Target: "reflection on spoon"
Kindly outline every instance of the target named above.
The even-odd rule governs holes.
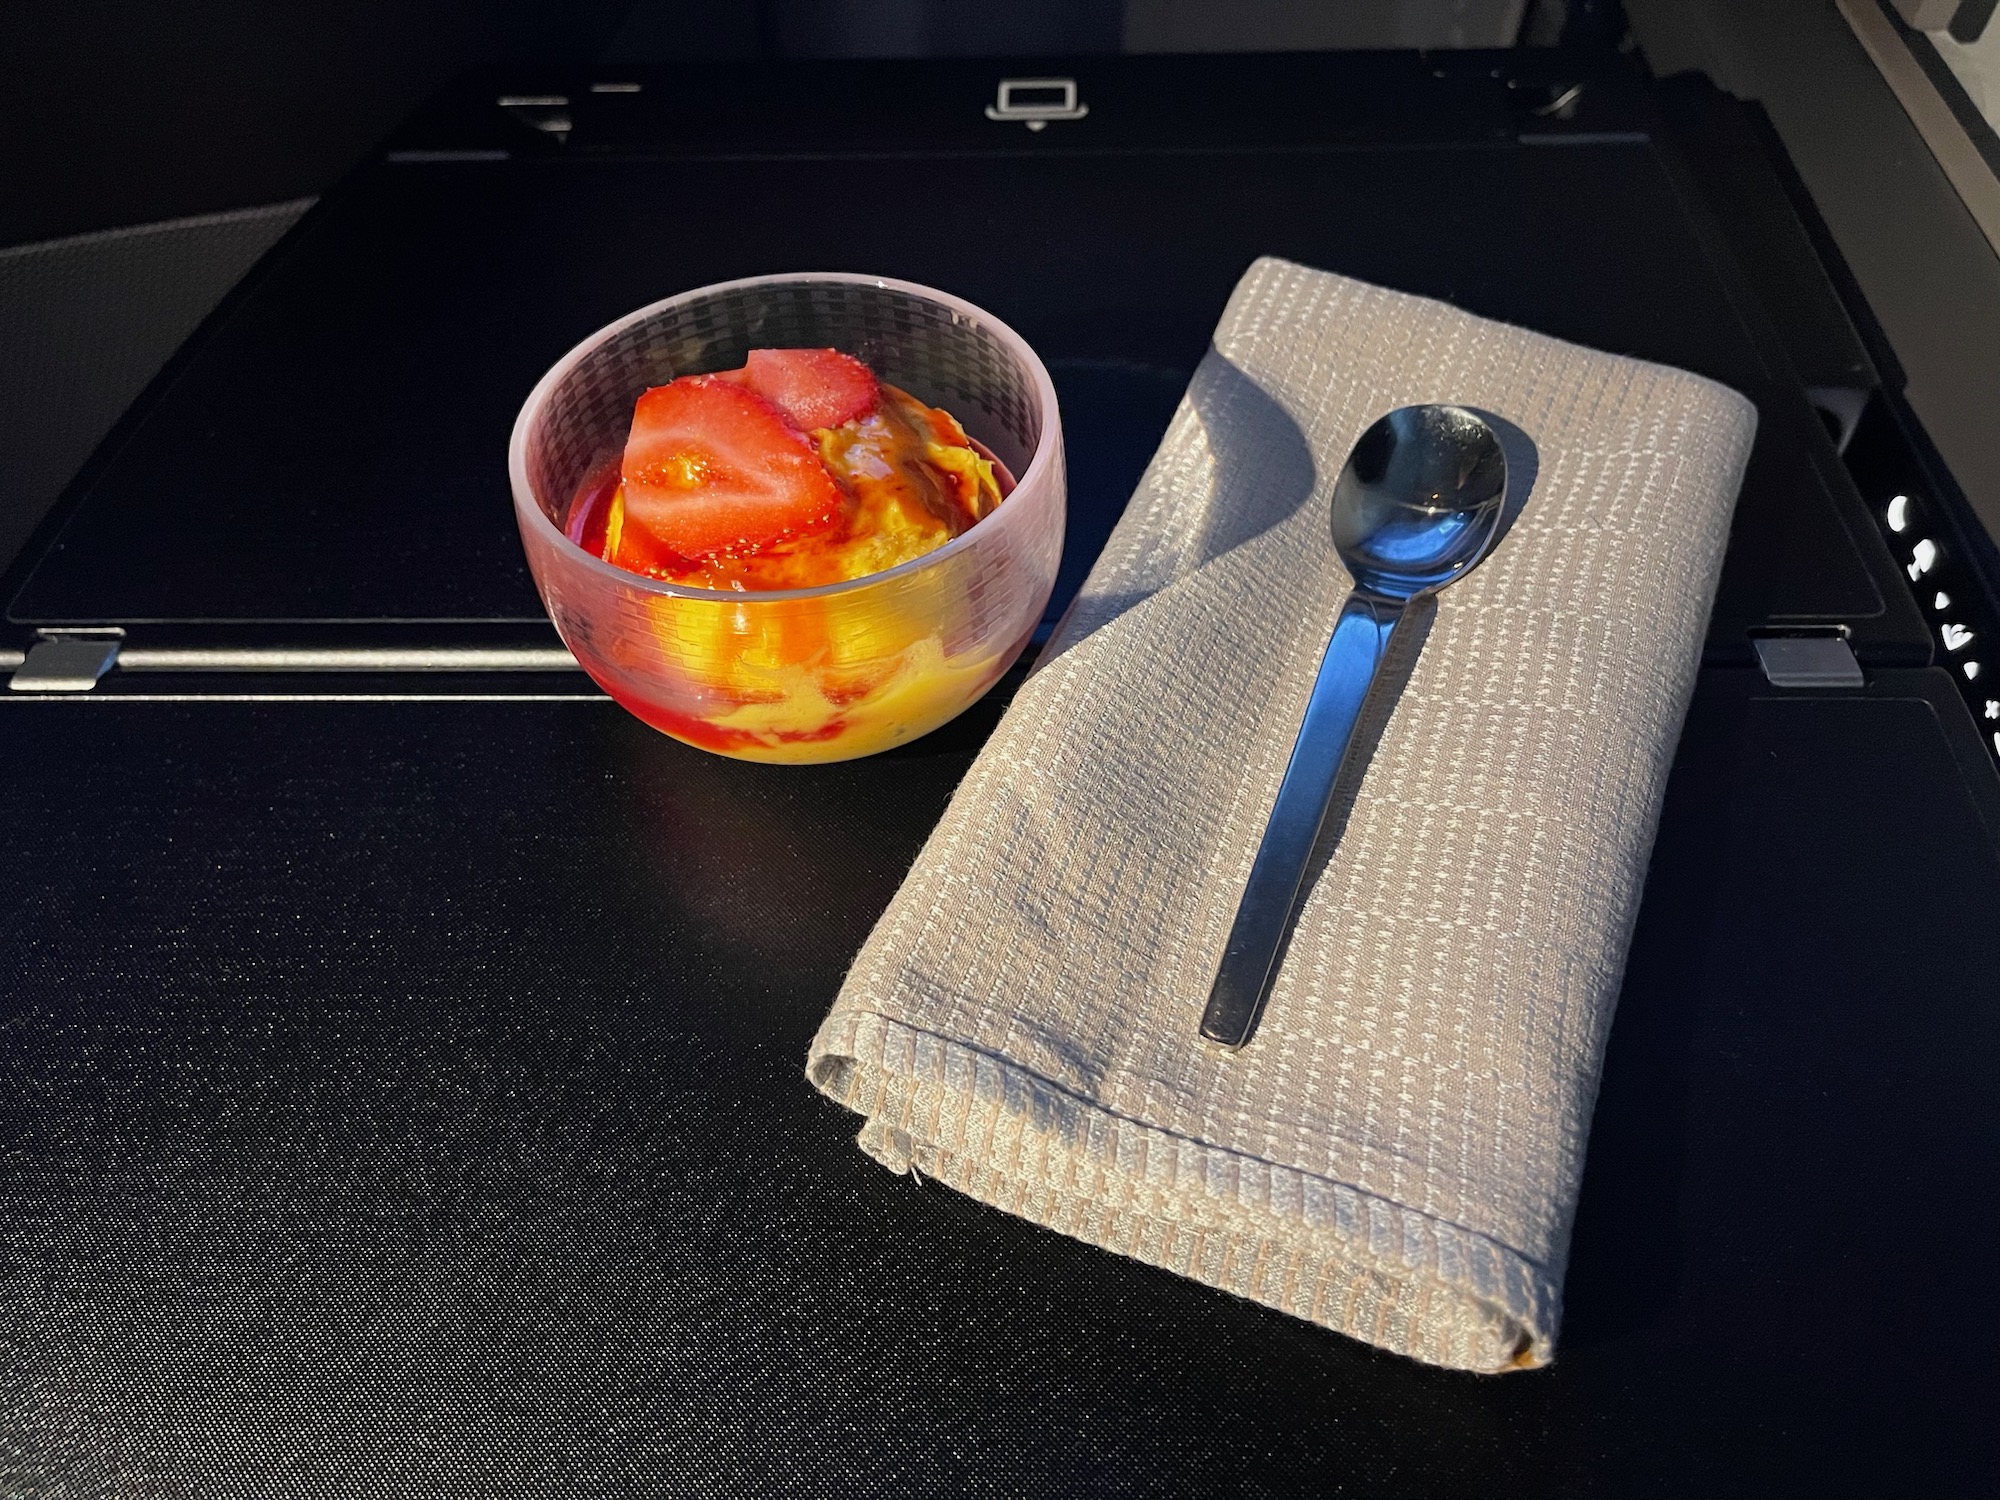
[[[1312,690],[1303,723],[1257,854],[1200,1024],[1203,1038],[1233,1050],[1250,1040],[1273,981],[1307,867],[1390,637],[1410,601],[1443,588],[1477,566],[1494,544],[1506,489],[1507,465],[1497,434],[1478,415],[1454,405],[1420,405],[1396,409],[1374,422],[1360,438],[1335,483],[1331,520],[1334,546],[1355,584],[1340,613]]]

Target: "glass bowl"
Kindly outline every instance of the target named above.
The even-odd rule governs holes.
[[[725,755],[766,762],[826,762],[872,754],[909,741],[950,720],[987,691],[1026,645],[1052,590],[1064,533],[1066,480],[1058,408],[1050,375],[1026,342],[996,318],[949,294],[892,279],[826,273],[760,277],[703,287],[641,309],[598,331],[554,365],[528,397],[513,430],[508,461],[517,517],[530,568],[550,617],[581,666],[624,708],[676,739]],[[862,359],[884,380],[953,415],[1017,480],[994,512],[932,553],[880,573],[811,589],[727,592],[684,586],[628,572],[584,551],[564,531],[575,498],[619,459],[638,395],[677,376],[739,367],[756,347],[834,347]]]

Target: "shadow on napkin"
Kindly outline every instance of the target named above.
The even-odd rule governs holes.
[[[1187,411],[1176,421],[1191,420],[1202,435],[1200,443],[1209,472],[1202,499],[1178,541],[1142,575],[1149,586],[1099,594],[1088,581],[1052,633],[1052,648],[1037,664],[1038,668],[1078,645],[1182,574],[1218,559],[1293,516],[1314,494],[1319,474],[1307,439],[1285,407],[1211,344],[1187,387]],[[1238,472],[1255,474],[1251,503],[1242,503],[1242,493],[1216,483],[1215,475]],[[1162,452],[1174,449],[1171,426]]]
[[[1492,551],[1498,552],[1530,499],[1540,472],[1539,450],[1528,434],[1506,418],[1477,406],[1465,407],[1487,423],[1493,430],[1502,450],[1507,466],[1506,491]]]

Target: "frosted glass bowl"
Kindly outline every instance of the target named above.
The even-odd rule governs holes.
[[[827,273],[752,278],[697,289],[638,310],[592,335],[552,367],[529,396],[512,431],[509,465],[517,519],[530,568],[552,621],[581,666],[624,708],[672,737],[720,754],[767,762],[826,762],[868,755],[905,743],[952,719],[987,691],[1026,645],[1052,591],[1064,533],[1066,482],[1057,402],[1048,371],[1024,340],[992,316],[949,294],[895,280]],[[678,376],[738,367],[754,347],[834,347],[864,360],[883,379],[950,413],[1017,478],[1014,489],[997,509],[947,545],[895,568],[846,582],[799,590],[726,592],[683,586],[627,572],[584,551],[564,533],[567,514],[578,493],[621,454],[637,396]]]

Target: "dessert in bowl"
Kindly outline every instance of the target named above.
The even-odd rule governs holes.
[[[780,763],[840,760],[887,750],[945,723],[985,693],[1026,645],[1052,591],[1066,513],[1062,442],[1053,385],[1034,351],[1000,321],[949,294],[882,278],[819,274],[758,278],[699,289],[640,310],[593,335],[548,372],[521,410],[510,447],[510,473],[524,548],[546,608],[580,665],[626,709],[675,738],[729,756]]]

